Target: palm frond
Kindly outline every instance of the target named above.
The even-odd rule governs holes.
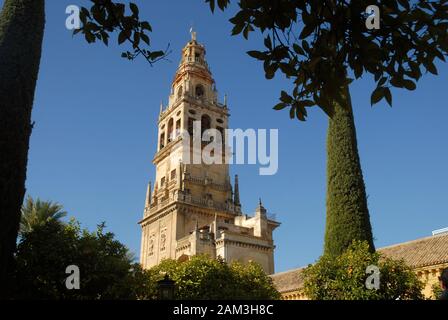
[[[38,226],[44,225],[50,221],[59,221],[67,215],[67,212],[63,210],[63,206],[58,203],[49,201],[43,201],[38,198],[34,200],[32,197],[28,196],[25,201],[24,205],[22,206],[21,213],[22,213],[20,225],[20,234],[26,233],[31,231]]]

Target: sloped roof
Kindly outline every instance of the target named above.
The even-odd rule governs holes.
[[[303,286],[303,280],[299,273],[305,268],[298,268],[290,270],[283,272],[277,273],[270,276],[273,279],[274,285],[280,293],[294,291]]]
[[[407,265],[414,269],[416,268],[447,263],[448,263],[448,233],[447,233],[410,241],[389,246],[378,249],[380,253],[390,258],[397,260],[403,259]],[[298,290],[303,287],[303,280],[300,275],[301,271],[305,268],[298,268],[271,275],[275,286],[279,292],[283,293]]]
[[[423,238],[411,241],[389,246],[378,249],[381,254],[396,260],[404,260],[406,264],[413,268],[423,267],[440,264],[448,262],[448,233]]]

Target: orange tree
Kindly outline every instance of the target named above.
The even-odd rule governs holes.
[[[307,267],[300,276],[304,278],[304,293],[309,299],[318,300],[409,300],[423,299],[422,290],[424,286],[410,267],[400,260],[393,260],[383,256],[377,252],[370,252],[368,242],[354,241],[341,255],[334,257],[327,255],[322,256],[315,264]],[[376,279],[372,278],[369,267],[378,269],[372,271],[376,272]],[[373,286],[366,286],[369,282]]]
[[[254,262],[250,262],[246,264],[235,262],[228,264],[221,259],[213,259],[206,255],[198,255],[185,262],[180,262],[170,259],[164,260],[158,265],[152,268],[148,271],[152,280],[151,283],[155,284],[157,280],[161,280],[166,272],[176,285],[175,298],[182,300],[219,300],[226,299],[265,300],[280,299],[280,294],[274,287],[272,279],[265,273],[260,265]],[[156,286],[154,285],[146,294],[154,299],[157,295]]]

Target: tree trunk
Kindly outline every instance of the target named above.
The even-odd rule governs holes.
[[[11,283],[11,273],[13,264],[20,219],[20,211],[24,196],[29,143],[32,128],[31,121],[31,114],[40,61],[45,18],[44,0],[5,0],[3,8],[0,14],[0,297],[8,299],[7,290]]]
[[[345,97],[346,105],[342,106],[336,103],[334,116],[329,121],[327,144],[327,214],[325,238],[324,255],[339,256],[355,240],[367,241],[373,252],[374,248],[372,233],[365,188],[357,145],[356,132],[350,94],[347,87]]]

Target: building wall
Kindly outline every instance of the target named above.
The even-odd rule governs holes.
[[[422,292],[426,298],[431,298],[433,294],[433,285],[439,285],[438,277],[442,274],[441,273],[444,268],[448,268],[448,261],[447,263],[431,266],[420,268],[414,269],[418,277],[425,285]]]
[[[142,249],[141,262],[143,267],[146,268],[153,266],[159,263],[164,259],[174,258],[174,254],[176,242],[175,228],[176,222],[176,212],[174,211],[168,213],[156,221],[142,225]]]
[[[247,263],[251,261],[259,263],[267,274],[274,274],[274,267],[273,252],[274,248],[271,242],[264,238],[256,238],[256,237],[233,233],[226,233],[224,230],[216,241],[216,256],[220,255],[222,257],[228,262],[238,261],[242,263]]]

